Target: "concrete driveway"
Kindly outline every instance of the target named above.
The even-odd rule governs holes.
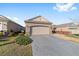
[[[33,40],[32,45],[32,49],[34,57],[35,56],[79,56],[79,43],[77,43],[73,42],[60,39],[53,36],[45,35],[41,36],[41,35],[37,36],[31,36],[32,40]]]

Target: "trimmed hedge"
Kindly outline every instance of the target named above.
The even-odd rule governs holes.
[[[20,35],[16,38],[16,43],[22,45],[26,45],[31,43],[32,41],[28,36]]]

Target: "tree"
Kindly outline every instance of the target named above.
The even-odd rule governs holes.
[[[56,33],[56,27],[54,27],[52,31],[52,33]]]

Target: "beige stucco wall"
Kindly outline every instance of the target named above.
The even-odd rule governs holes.
[[[68,27],[64,26],[66,27],[58,27],[57,26],[56,31],[67,31],[71,33],[71,34],[75,34],[79,33],[79,27],[74,27],[77,29],[70,29],[70,27],[66,26]]]
[[[26,27],[26,34],[27,32],[29,36],[30,34],[30,28],[33,26],[39,26],[37,25],[41,26],[44,26],[49,27],[49,31],[51,35],[52,31],[52,25],[48,24],[44,24],[43,22],[43,24],[37,23],[26,23],[25,29]]]
[[[56,31],[69,31],[68,27],[58,27],[57,26]]]

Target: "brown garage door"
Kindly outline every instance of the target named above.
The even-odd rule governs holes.
[[[32,35],[48,35],[49,33],[49,27],[32,27]]]

